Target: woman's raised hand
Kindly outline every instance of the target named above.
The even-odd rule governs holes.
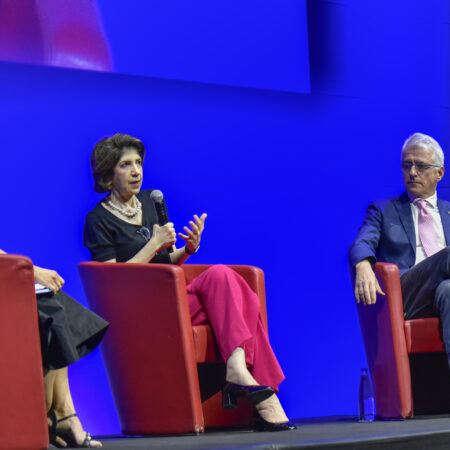
[[[174,223],[169,222],[162,226],[155,224],[153,228],[153,232],[151,240],[154,242],[157,248],[157,252],[163,249],[172,247],[176,241],[176,233],[174,227]]]
[[[208,214],[204,213],[199,217],[196,215],[193,216],[194,220],[189,222],[191,229],[186,226],[183,228],[186,234],[179,233],[178,235],[186,242],[186,247],[189,253],[193,254],[197,249],[200,244],[201,235],[204,229],[204,222]]]

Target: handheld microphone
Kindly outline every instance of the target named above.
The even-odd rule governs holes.
[[[164,207],[164,198],[163,193],[159,190],[154,190],[150,193],[150,197],[154,204],[157,213],[158,219],[158,225],[162,226],[169,222],[166,210]],[[168,248],[168,252],[171,253],[173,252],[172,246],[171,248]]]
[[[168,221],[168,217],[166,211],[164,207],[164,198],[163,193],[159,190],[154,190],[150,193],[150,197],[153,202],[154,203],[158,218],[158,223],[161,227],[162,226],[169,222]]]

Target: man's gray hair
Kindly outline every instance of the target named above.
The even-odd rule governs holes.
[[[440,167],[444,165],[444,154],[438,142],[430,136],[420,133],[415,133],[407,138],[403,145],[401,155],[403,159],[403,154],[408,148],[417,147],[432,151],[432,157],[435,164],[440,166]]]

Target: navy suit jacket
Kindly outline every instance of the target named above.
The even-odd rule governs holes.
[[[409,196],[405,193],[396,198],[377,201],[370,204],[367,210],[367,214],[355,240],[351,245],[348,253],[350,266],[353,272],[355,264],[364,259],[368,259],[373,263],[378,261],[392,263],[397,265],[401,274],[410,268],[415,264],[416,240],[413,220]],[[437,199],[437,204],[441,217],[446,243],[450,245],[450,202]]]

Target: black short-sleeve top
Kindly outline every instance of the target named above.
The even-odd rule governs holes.
[[[92,260],[102,262],[114,259],[118,262],[125,262],[138,253],[151,237],[153,226],[158,223],[158,216],[153,202],[150,197],[151,190],[142,190],[137,196],[142,205],[142,225],[134,225],[122,220],[103,207],[100,201],[87,215],[85,221],[83,237],[84,244],[90,251]],[[151,263],[171,263],[168,251],[165,249],[160,252],[152,259]],[[162,206],[166,209],[165,202]]]

